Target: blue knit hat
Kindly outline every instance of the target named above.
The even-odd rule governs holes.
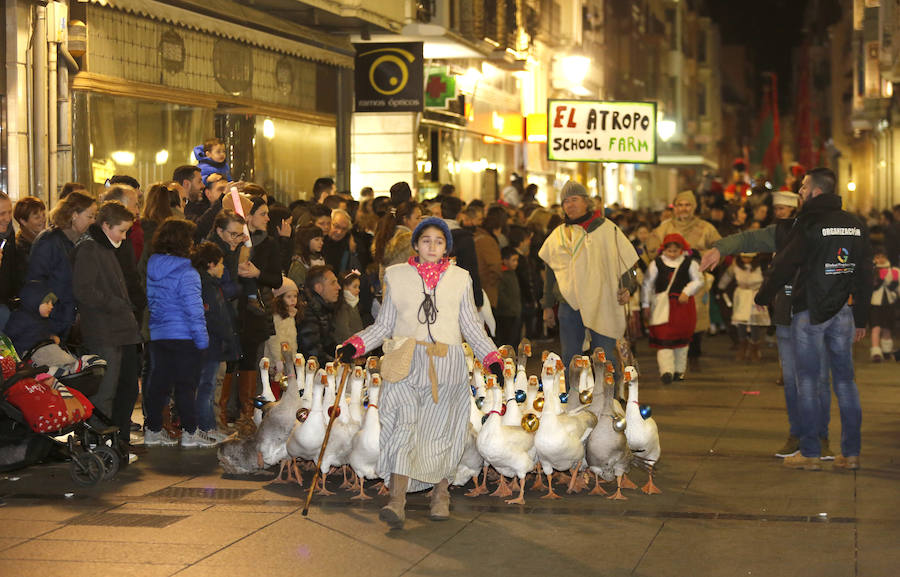
[[[449,256],[452,251],[453,245],[453,240],[451,232],[446,222],[440,218],[432,216],[424,219],[417,225],[412,234],[411,242],[414,249],[416,248],[417,242],[420,236],[425,229],[431,227],[436,227],[442,231],[446,241],[446,255]]]

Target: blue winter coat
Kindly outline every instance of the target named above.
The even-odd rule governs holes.
[[[74,244],[61,229],[54,227],[40,233],[32,245],[25,282],[20,291],[21,309],[13,311],[5,331],[13,341],[17,349],[23,352],[38,342],[56,334],[64,341],[75,319],[76,306],[73,289],[73,272],[70,256],[74,248]],[[54,294],[58,299],[49,318],[45,319],[39,316],[38,307],[49,293]]]
[[[209,343],[201,291],[201,283],[198,271],[192,267],[188,258],[164,254],[155,254],[150,257],[147,267],[147,295],[150,313],[149,320],[150,337],[152,341],[169,339],[192,340],[198,349],[206,349]]]
[[[227,182],[232,182],[230,168],[226,162],[218,163],[206,156],[203,145],[198,145],[194,147],[194,155],[198,162],[198,165],[201,170],[202,179],[205,185],[207,177],[211,174],[216,173],[222,174]]]

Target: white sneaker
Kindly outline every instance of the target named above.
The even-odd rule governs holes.
[[[213,447],[217,444],[212,440],[202,431],[198,429],[193,433],[188,433],[187,431],[183,431],[181,439],[181,444],[182,448],[208,448]]]
[[[160,431],[154,431],[147,429],[144,433],[144,446],[173,446],[179,443],[175,438],[171,437],[165,429],[161,429]]]
[[[228,438],[228,435],[222,432],[217,429],[213,429],[206,431],[198,429],[197,434],[204,435],[215,443],[217,444],[222,442]]]

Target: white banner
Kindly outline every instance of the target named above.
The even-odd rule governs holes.
[[[637,163],[655,163],[657,154],[656,145],[656,102],[628,102],[569,100],[549,100],[547,113],[548,159],[558,161]]]

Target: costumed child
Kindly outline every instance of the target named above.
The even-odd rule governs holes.
[[[499,285],[499,294],[502,295],[493,311],[497,324],[495,341],[500,345],[510,345],[513,349],[517,349],[521,339],[522,319],[522,303],[520,287],[516,271],[519,265],[519,255],[515,247],[508,246],[501,249],[501,256],[502,270]]]
[[[760,259],[758,253],[742,253],[722,275],[719,281],[719,289],[724,290],[734,280],[736,286],[734,290],[731,321],[735,327],[738,341],[737,361],[749,360],[759,362],[762,358],[760,344],[765,332],[765,327],[772,325],[767,307],[758,305],[753,301],[764,280]]]
[[[896,305],[898,301],[898,286],[900,286],[900,270],[896,267],[891,266],[884,245],[877,245],[872,248],[875,266],[873,278],[875,284],[871,300],[871,361],[880,362],[894,353],[894,347],[891,331],[893,325]]]
[[[342,342],[363,329],[363,323],[358,309],[360,290],[361,273],[355,269],[340,275],[339,279],[342,289],[341,297],[334,315],[334,337],[336,342]]]
[[[230,168],[226,160],[226,152],[224,143],[219,138],[212,138],[207,140],[202,144],[194,147],[194,153],[201,171],[202,181],[206,184],[208,176],[214,173],[222,174],[227,182],[232,182]]]
[[[217,423],[214,410],[214,392],[221,373],[224,377],[226,363],[238,360],[241,354],[240,346],[236,331],[236,315],[233,306],[226,301],[222,280],[225,273],[224,254],[221,248],[215,243],[206,241],[201,243],[192,251],[191,258],[192,265],[199,272],[201,283],[201,292],[205,315],[209,344],[201,371],[195,399],[195,407],[198,435],[214,442],[222,442],[226,437],[226,431],[217,429]]]
[[[679,233],[667,234],[663,240],[661,253],[650,263],[642,287],[642,307],[646,324],[649,328],[651,347],[657,349],[657,359],[662,382],[667,385],[673,381],[683,381],[686,369],[688,348],[694,333],[697,318],[696,307],[693,297],[705,284],[696,260],[684,254],[691,248]]]
[[[466,360],[462,345],[464,339],[484,365],[498,377],[503,374],[499,353],[484,331],[483,323],[475,307],[471,278],[465,270],[453,265],[447,257],[452,249],[452,236],[448,226],[441,218],[429,217],[420,222],[413,231],[411,240],[417,254],[404,263],[393,265],[386,269],[382,307],[374,324],[353,336],[338,349],[338,360],[346,363],[384,344],[381,372],[384,382],[380,399],[380,453],[376,470],[390,489],[390,499],[378,516],[393,529],[401,529],[405,520],[406,493],[420,491],[432,487],[430,513],[431,520],[449,519],[448,482],[463,453],[469,418],[470,393]]]
[[[299,290],[296,284],[287,277],[283,277],[281,286],[273,291],[273,318],[275,333],[266,340],[264,355],[270,360],[270,373],[273,377],[269,382],[273,384],[280,383],[284,373],[285,364],[284,351],[289,351],[288,359],[293,360],[294,354],[298,351],[296,318],[298,311]],[[273,386],[272,391],[276,399],[280,399],[282,390],[280,386]]]

